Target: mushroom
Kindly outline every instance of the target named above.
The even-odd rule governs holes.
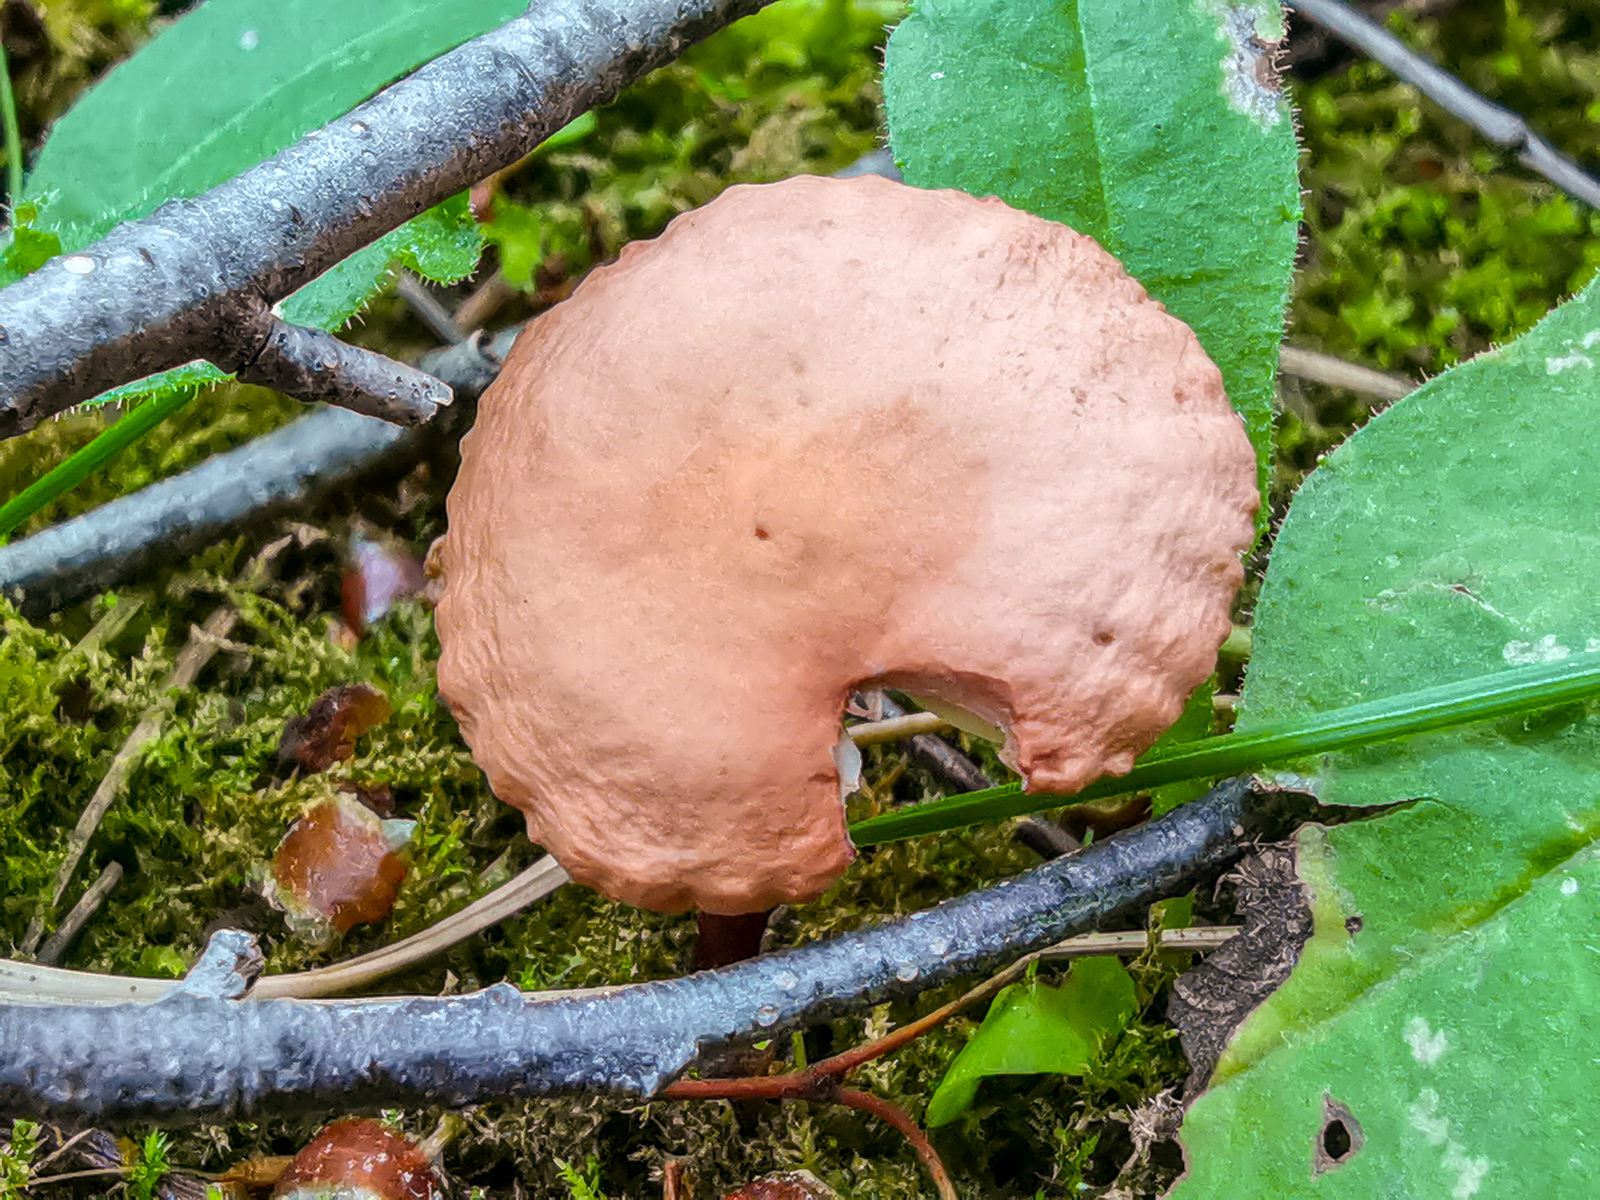
[[[529,832],[578,879],[619,900],[662,911],[750,912],[819,896],[852,860],[834,753],[851,689],[889,686],[929,697],[1004,731],[1004,756],[1034,792],[1071,793],[1103,774],[1126,772],[1209,673],[1224,637],[1257,505],[1255,454],[1199,342],[1090,238],[992,199],[863,179],[806,178],[731,189],[597,272],[520,336],[466,440],[436,565],[441,572],[439,685],[497,796],[526,811]]]

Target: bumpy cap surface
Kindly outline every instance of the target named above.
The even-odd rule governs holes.
[[[520,337],[466,441],[441,550],[440,685],[496,795],[527,812],[529,833],[583,883],[645,908],[740,913],[818,896],[851,860],[832,749],[851,688],[884,685],[946,700],[1007,731],[1006,754],[1034,791],[1069,791],[1132,766],[1213,667],[1257,506],[1254,453],[1198,341],[1089,238],[1001,203],[870,179],[808,179],[734,188],[592,276]]]

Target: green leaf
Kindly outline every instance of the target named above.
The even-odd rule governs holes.
[[[150,1200],[158,1184],[168,1170],[167,1154],[169,1143],[167,1135],[159,1130],[153,1130],[146,1137],[140,1147],[138,1157],[129,1167],[128,1182],[129,1193],[138,1200]]]
[[[537,209],[520,205],[504,197],[498,197],[495,203],[493,220],[484,227],[485,236],[498,247],[502,278],[511,286],[524,289],[531,286],[534,274],[547,252],[547,238],[546,223]]]
[[[471,216],[466,192],[427,211],[339,263],[282,303],[283,318],[291,323],[333,330],[342,326],[364,307],[373,294],[387,284],[392,264],[399,263],[433,282],[450,285],[475,271],[484,240]]]
[[[28,198],[49,197],[40,223],[60,237],[58,249],[75,250],[101,237],[120,221],[142,216],[172,197],[199,195],[281,150],[426,61],[522,13],[523,0],[426,0],[399,6],[380,0],[298,0],[269,4],[256,0],[211,0],[168,27],[88,92],[54,126],[26,186]],[[287,320],[326,329],[340,328],[388,281],[391,264],[398,260],[434,282],[454,283],[474,270],[482,247],[463,194],[428,212],[339,263],[284,303]],[[172,79],[203,81],[205,86],[172,88]]]
[[[1282,38],[1281,13],[1274,0],[1254,0],[1234,6],[1215,0],[919,0],[888,42],[884,83],[890,139],[909,183],[998,197],[1094,237],[1196,334],[1223,374],[1229,395],[1245,419],[1265,474],[1270,448],[1275,363],[1297,240],[1300,209],[1294,124],[1269,72],[1261,44]]]
[[[1570,1194],[1600,1174],[1600,1146],[1573,1131],[1574,1114],[1591,1106],[1600,1035],[1594,1025],[1597,872],[1593,844],[1600,833],[1600,708],[1592,699],[1325,757],[1301,770],[1326,803],[1364,805],[1421,800],[1375,820],[1301,832],[1300,869],[1311,894],[1316,929],[1289,981],[1243,1026],[1183,1127],[1192,1172],[1176,1194],[1253,1196],[1423,1194]],[[1514,664],[1599,665],[1600,460],[1593,451],[1600,336],[1600,289],[1592,286],[1515,343],[1444,374],[1372,421],[1308,479],[1279,535],[1257,611],[1254,651],[1240,709],[1241,730],[1415,686]],[[1323,1123],[1325,1095],[1347,1109],[1365,1141],[1340,1167],[1313,1179],[1313,1150]]]
[[[61,252],[61,242],[54,233],[34,228],[39,219],[40,205],[36,203],[18,204],[12,215],[12,225],[7,231],[7,239],[3,257],[0,261],[0,286],[7,286],[37,269],[47,261]]]
[[[1076,960],[1064,985],[1056,989],[1033,980],[1007,987],[996,996],[982,1024],[952,1064],[930,1100],[926,1115],[928,1127],[937,1127],[953,1120],[973,1104],[981,1078],[1003,1074],[1084,1074],[1104,1039],[1120,1031],[1136,1011],[1134,983],[1116,957],[1101,956]]]
[[[341,0],[209,0],[163,30],[135,55],[112,70],[56,123],[27,182],[26,197],[54,194],[47,217],[69,251],[102,237],[118,221],[146,214],[172,196],[194,196],[260,162],[432,58],[515,17],[526,9],[525,0]]]

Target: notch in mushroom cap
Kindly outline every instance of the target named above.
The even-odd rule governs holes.
[[[1089,238],[999,202],[868,179],[804,179],[732,189],[598,272],[521,335],[466,441],[441,549],[440,684],[496,794],[527,812],[529,831],[579,880],[643,908],[739,913],[818,896],[852,858],[831,750],[851,688],[888,685],[939,699],[1006,731],[1006,756],[1035,792],[1072,792],[1103,774],[1125,772],[1212,670],[1258,503],[1253,450],[1200,344]]]

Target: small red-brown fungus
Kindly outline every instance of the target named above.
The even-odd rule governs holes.
[[[972,726],[1002,730],[1006,757],[1034,792],[1069,792],[1132,767],[1215,666],[1258,504],[1255,453],[1200,343],[1090,238],[994,200],[862,179],[802,179],[732,188],[649,243],[634,243],[521,334],[466,440],[435,565],[441,573],[439,683],[496,795],[526,812],[529,832],[578,880],[642,908],[738,914],[818,897],[852,859],[834,754],[851,690],[892,686],[963,711]]]
[[[407,868],[382,820],[352,796],[343,796],[314,808],[296,821],[281,841],[272,865],[273,898],[292,918],[324,920],[341,933],[358,924],[381,921],[392,908]]]
[[[416,1144],[369,1118],[339,1121],[324,1128],[296,1157],[280,1179],[272,1195],[278,1200],[434,1200],[444,1194],[430,1161]]]

